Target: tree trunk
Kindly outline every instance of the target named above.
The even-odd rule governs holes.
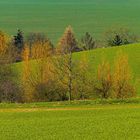
[[[70,52],[69,57],[69,80],[68,87],[69,97],[69,101],[71,101],[72,89],[72,52]]]

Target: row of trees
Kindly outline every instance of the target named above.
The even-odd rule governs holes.
[[[93,67],[86,54],[80,55],[76,55],[72,52],[79,51],[79,44],[76,39],[72,29],[69,25],[58,43],[57,47],[54,48],[51,42],[43,36],[34,35],[28,41],[23,43],[23,39],[17,39],[21,35],[21,31],[15,38],[17,43],[11,43],[6,35],[2,33],[0,33],[0,85],[0,101],[19,102],[46,101],[59,101],[79,99],[107,98],[126,98],[130,97],[135,96],[135,89],[132,83],[132,78],[128,62],[128,58],[125,54],[121,53],[118,55],[114,62],[114,67],[112,72],[109,62],[103,61],[98,67],[97,72],[94,72]],[[13,52],[16,52],[15,45],[23,45],[21,52],[21,57],[23,61],[20,65],[21,70],[12,64],[17,57]],[[94,45],[94,41],[90,39],[89,35],[87,34],[87,38],[82,38],[82,45],[86,48],[90,49],[89,45],[90,44]],[[20,70],[20,76],[16,71]],[[18,41],[16,40],[20,40],[20,44]],[[18,50],[16,54],[19,54]],[[87,42],[91,42],[89,44]]]
[[[135,96],[135,89],[132,83],[133,79],[131,72],[130,67],[128,63],[128,57],[127,55],[122,53],[123,52],[119,52],[116,57],[114,63],[114,67],[112,72],[111,69],[109,62],[105,61],[102,62],[98,67],[98,72],[97,81],[97,85],[95,85],[95,89],[97,93],[98,93],[101,98],[107,98],[111,97],[121,99]]]
[[[114,66],[114,71],[111,72],[111,68],[108,62],[103,61],[99,66],[97,74],[93,72],[92,67],[88,61],[88,56],[83,55],[76,60],[73,53],[77,48],[76,40],[73,32],[71,27],[68,27],[59,42],[57,47],[54,52],[51,50],[51,46],[47,43],[43,45],[39,46],[40,43],[32,48],[32,57],[36,60],[30,59],[29,54],[29,47],[27,46],[24,53],[25,62],[24,63],[24,81],[28,86],[28,92],[31,96],[27,95],[27,97],[31,97],[35,101],[43,101],[62,100],[85,99],[89,99],[98,97],[103,98],[126,98],[131,97],[135,95],[135,90],[132,84],[132,79],[128,61],[127,55],[120,53],[117,57],[114,62],[115,68]]]
[[[108,30],[105,34],[105,43],[107,47],[110,46],[119,46],[129,44],[136,43],[138,40],[138,36],[136,35],[128,29],[126,28],[118,27],[120,28],[115,28]]]
[[[100,42],[105,42],[100,44],[98,41],[95,40],[95,39],[90,33],[86,32],[85,35],[83,35],[79,41],[77,40],[75,40],[75,44],[76,46],[73,51],[74,52],[76,52],[88,50],[95,49],[102,46],[102,47],[106,47],[117,46],[129,44],[134,43],[138,41],[138,37],[133,33],[129,30],[130,29],[119,27],[121,28],[113,28],[105,32],[105,36],[103,40],[101,41],[100,39]],[[54,48],[54,45],[52,43],[44,34],[40,33],[32,33],[28,34],[25,38],[21,30],[18,30],[17,35],[15,35],[12,41],[13,45],[17,48],[19,54],[21,53],[24,47],[24,44],[28,43],[30,47],[30,48],[38,41],[42,42],[43,43],[47,41],[49,41],[51,45],[52,48]],[[21,61],[21,57],[19,55],[17,58],[17,61]],[[30,54],[31,56],[31,51]]]

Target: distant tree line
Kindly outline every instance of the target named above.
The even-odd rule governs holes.
[[[91,62],[89,62],[88,56],[86,51],[84,54],[76,58],[74,52],[90,50],[97,48],[98,46],[95,39],[88,32],[82,37],[80,41],[76,39],[73,31],[71,26],[66,28],[64,33],[56,46],[54,46],[50,40],[44,34],[40,33],[31,33],[25,38],[22,31],[18,30],[17,34],[11,39],[4,33],[0,31],[0,102],[35,102],[48,101],[81,100],[101,98],[101,99],[116,98],[120,99],[129,98],[135,96],[135,88],[133,84],[133,79],[132,75],[128,61],[128,56],[122,52],[119,52],[116,57],[114,63],[114,68],[111,68],[110,64],[104,59],[98,67],[96,71],[93,67]],[[124,31],[119,33],[114,32],[108,36],[106,35],[107,39],[106,41],[109,46],[114,46],[132,43],[136,41],[132,36],[129,36],[128,32]],[[14,63],[21,61],[23,63]]]
[[[75,48],[73,48],[72,52],[76,52],[90,50],[95,49],[101,47],[111,47],[118,46],[135,43],[138,42],[138,37],[133,33],[129,30],[130,29],[119,27],[121,28],[115,28],[111,29],[106,32],[105,33],[105,44],[98,45],[98,43],[92,35],[88,32],[87,32],[83,35],[79,41],[76,38],[75,41]],[[18,30],[16,35],[13,37],[13,41],[12,42],[16,49],[18,54],[17,59],[17,61],[21,61],[22,60],[21,56],[21,52],[22,52],[24,48],[24,44],[28,44],[30,48],[30,56],[31,54],[31,49],[34,43],[35,44],[37,42],[41,42],[43,43],[47,41],[49,41],[52,49],[56,49],[55,48],[52,42],[47,38],[45,34],[41,33],[30,33],[25,37],[22,31],[20,30]]]

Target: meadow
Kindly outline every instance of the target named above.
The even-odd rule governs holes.
[[[47,33],[49,38],[51,38],[55,43],[59,39],[65,28],[69,25],[71,25],[76,33],[77,37],[81,36],[88,31],[92,34],[98,39],[102,38],[103,33],[111,27],[122,26],[127,27],[131,29],[136,33],[140,33],[139,27],[140,23],[139,13],[140,11],[139,6],[140,8],[140,1],[138,0],[99,0],[69,0],[71,1],[65,0],[50,0],[26,0],[22,1],[16,0],[0,0],[0,29],[14,35],[19,27],[24,33],[35,32],[42,32]]]
[[[104,140],[108,140],[112,139],[117,140],[125,139],[129,140],[140,139],[140,125],[139,121],[140,115],[140,103],[122,104],[95,104],[94,101],[81,101],[81,103],[74,102],[70,105],[68,102],[45,103],[19,104],[1,104],[0,106],[4,106],[0,110],[0,140],[16,140],[14,139],[22,140],[24,139],[29,140],[43,140],[48,139],[52,140],[56,139],[58,140],[65,139],[82,140],[80,139],[92,140],[97,139]]]

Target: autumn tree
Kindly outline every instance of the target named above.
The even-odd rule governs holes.
[[[76,51],[78,49],[76,40],[72,29],[70,25],[69,27],[67,27],[62,37],[59,42],[57,50],[58,55],[57,55],[55,60],[56,60],[55,64],[56,68],[56,70],[59,76],[59,80],[60,80],[62,84],[63,82],[64,87],[66,87],[68,94],[69,101],[71,101],[72,97],[72,90],[73,76],[74,78],[73,72],[74,64],[73,59],[73,55],[72,53]]]
[[[8,34],[7,36],[4,32],[0,31],[0,51],[1,55],[3,53],[5,53],[6,49],[8,46],[7,47],[9,40]]]
[[[113,78],[113,86],[116,99],[117,98],[121,99],[131,97],[133,97],[135,94],[134,86],[132,84],[132,75],[130,69],[130,67],[128,61],[128,57],[127,55],[122,53],[123,52],[119,52],[116,58],[114,63],[115,63],[114,73]]]
[[[19,85],[18,84],[16,81],[17,77],[17,75],[13,69],[11,64],[13,61],[12,50],[13,50],[9,43],[9,37],[2,32],[0,32],[0,102],[18,102],[22,100],[21,97],[22,99],[22,97]]]
[[[32,101],[33,97],[32,91],[33,93],[32,88],[30,82],[31,70],[31,66],[30,62],[29,51],[30,51],[28,46],[29,45],[25,44],[25,47],[22,53],[23,65],[22,79],[22,83],[24,91],[24,99],[27,103],[28,102]]]
[[[110,97],[112,92],[112,77],[111,73],[110,64],[106,61],[104,61],[98,66],[97,79],[95,86],[95,91],[99,97],[104,98],[106,99]]]
[[[50,50],[51,48],[54,52],[54,47],[52,43],[47,37],[45,34],[41,33],[29,33],[26,38],[26,43],[28,43],[30,50],[30,58],[32,56],[32,52],[31,51],[33,46],[34,48],[35,44],[42,44],[42,45],[46,43],[49,43],[50,47]]]
[[[74,83],[74,89],[75,97],[76,99],[80,99],[84,100],[85,99],[89,99],[89,98],[91,94],[92,92],[93,94],[93,88],[92,83],[93,85],[93,80],[91,71],[87,55],[85,54],[83,54],[77,64],[75,68],[74,69],[74,81],[73,79]]]
[[[51,95],[54,94],[54,92],[52,93],[52,89],[53,89],[52,85],[54,78],[52,71],[53,67],[52,63],[51,62],[52,54],[52,50],[49,42],[43,42],[45,43],[40,42],[36,42],[32,48],[32,56],[30,59],[29,50],[29,44],[26,50],[25,48],[23,55],[24,57],[24,68],[23,77],[23,81],[25,81],[28,83],[26,89],[29,88],[30,93],[31,97],[29,100],[40,101],[48,101],[53,100]],[[52,94],[50,94],[51,92]],[[49,93],[50,95],[48,95]]]

